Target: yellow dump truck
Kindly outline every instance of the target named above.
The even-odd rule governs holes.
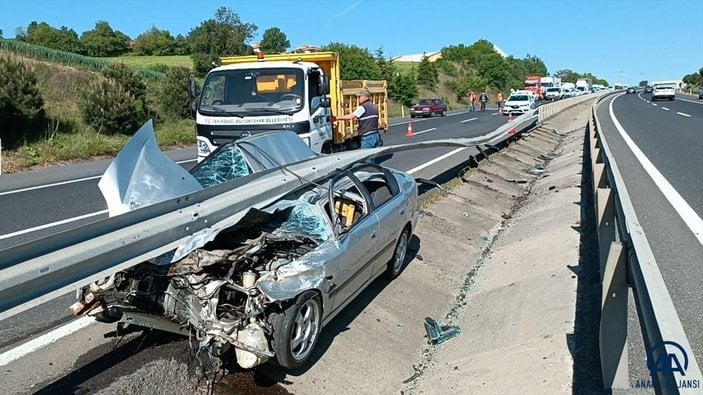
[[[313,52],[229,57],[221,57],[221,65],[211,70],[206,76],[196,113],[196,124],[199,158],[204,158],[218,146],[229,141],[256,133],[278,130],[293,130],[316,152],[328,153],[357,147],[355,126],[349,121],[331,122],[331,116],[351,113],[358,104],[356,93],[367,88],[371,94],[370,100],[379,107],[379,129],[385,130],[388,126],[388,110],[387,85],[385,81],[370,81],[364,80],[344,81],[340,79],[340,56],[333,52]]]

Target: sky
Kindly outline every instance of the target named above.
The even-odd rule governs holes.
[[[581,73],[589,72],[613,84],[620,81],[635,86],[639,81],[676,80],[703,67],[703,0],[501,0],[423,0],[240,0],[0,0],[0,27],[4,38],[13,38],[18,27],[25,28],[31,21],[44,22],[56,28],[67,26],[79,35],[94,28],[97,21],[104,20],[114,29],[134,38],[154,26],[173,35],[186,34],[206,20],[213,19],[217,7],[229,7],[242,21],[259,27],[252,42],[258,42],[266,29],[277,26],[286,34],[293,48],[307,44],[319,46],[334,42],[357,45],[372,52],[381,47],[387,57],[437,51],[446,46],[462,44],[470,45],[480,39],[486,39],[516,59],[531,55],[541,58],[550,73],[568,69]]]

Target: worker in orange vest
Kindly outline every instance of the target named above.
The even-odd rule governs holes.
[[[502,110],[504,99],[503,95],[501,91],[499,91],[497,95],[497,99],[498,107],[499,112],[502,112]]]
[[[476,94],[472,91],[471,91],[469,96],[470,108],[469,108],[471,112],[475,111],[476,109],[475,104],[477,99]]]

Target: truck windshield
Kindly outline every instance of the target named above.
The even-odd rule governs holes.
[[[249,115],[277,113],[287,113],[291,114],[301,109],[304,103],[304,76],[302,70],[293,68],[269,68],[265,69],[224,69],[210,73],[205,81],[202,92],[199,109],[203,112],[207,112],[219,114],[228,113],[245,113]]]
[[[526,81],[525,83],[525,87],[528,88],[537,87],[538,84],[536,82],[530,81]]]

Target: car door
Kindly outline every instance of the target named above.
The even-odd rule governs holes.
[[[365,193],[361,191],[351,178],[346,175],[330,183],[330,200],[335,208],[331,212],[340,251],[339,264],[339,270],[330,281],[334,284],[330,292],[333,309],[341,308],[347,301],[357,295],[370,281],[373,268],[373,258],[379,251],[378,235],[379,231],[379,222]],[[349,210],[349,205],[355,206]]]
[[[372,257],[374,269],[372,275],[372,279],[386,269],[388,263],[392,258],[396,242],[405,224],[406,212],[409,201],[409,197],[400,195],[397,181],[390,171],[375,164],[367,164],[355,169],[352,175],[359,180],[373,205],[373,209],[379,222],[379,231],[377,237],[379,248],[377,254]]]

